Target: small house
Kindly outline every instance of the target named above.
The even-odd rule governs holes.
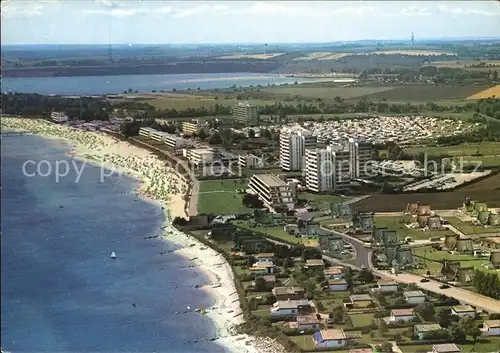
[[[432,346],[432,353],[458,353],[461,351],[460,350],[456,344],[452,343],[447,343],[445,344],[437,344]]]
[[[324,271],[324,277],[327,279],[339,279],[344,278],[343,268],[340,266],[336,266],[334,267],[326,268]]]
[[[317,314],[305,314],[303,315],[298,315],[297,318],[297,328],[300,330],[312,330],[319,329],[320,322],[319,321],[316,315]]]
[[[415,318],[414,312],[413,309],[392,309],[391,312],[390,320],[389,321],[393,323],[404,322],[409,321]]]
[[[285,301],[278,301],[270,308],[270,312],[271,316],[296,316],[300,314],[306,314],[311,312],[311,306],[307,300],[287,300]]]
[[[342,329],[330,329],[326,330],[322,330],[313,334],[313,342],[316,349],[333,348],[339,348],[346,347],[347,343],[347,339],[345,334]]]
[[[377,286],[376,288],[372,288],[372,292],[376,292],[389,293],[395,292],[399,289],[398,288],[397,282],[390,280],[380,280],[377,282]]]
[[[272,289],[273,296],[274,295],[277,299],[278,300],[296,300],[303,299],[305,294],[305,289],[301,287],[295,287],[291,286],[293,287],[276,287]]]
[[[257,262],[271,262],[274,260],[275,254],[273,253],[259,253],[254,256],[254,257]]]
[[[456,305],[451,308],[451,314],[454,315],[461,317],[469,316],[475,319],[476,311],[472,306],[468,305]]]
[[[305,264],[304,267],[308,269],[317,270],[323,270],[325,266],[324,263],[325,262],[321,259],[308,259]]]
[[[404,291],[403,295],[407,303],[412,304],[420,304],[425,302],[426,298],[425,294],[421,291]]]
[[[357,294],[355,295],[351,295],[349,298],[351,302],[353,308],[365,308],[370,306],[373,302],[371,297],[367,294]]]
[[[328,287],[330,291],[346,291],[348,286],[348,284],[346,280],[342,278],[338,279],[329,279],[328,282]]]
[[[500,336],[500,320],[486,320],[483,322],[483,326],[481,330],[484,336]]]
[[[274,263],[272,262],[267,262],[261,261],[263,262],[258,262],[254,264],[254,266],[249,268],[249,273],[252,275],[263,275],[270,274],[274,273],[275,267]]]
[[[443,328],[438,324],[423,324],[419,325],[415,325],[414,328],[414,333],[418,340],[424,340],[426,339],[426,335],[428,332],[442,330]]]

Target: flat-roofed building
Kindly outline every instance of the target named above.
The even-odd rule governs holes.
[[[196,166],[200,165],[204,165],[208,164],[212,162],[214,157],[214,150],[210,148],[198,148],[196,149],[186,149],[185,152],[185,156],[192,164]]]
[[[315,348],[319,348],[323,349],[328,348],[338,348],[345,347],[348,341],[344,332],[342,329],[328,329],[326,330],[321,330],[318,332],[314,333],[313,337],[313,341]]]
[[[238,158],[238,164],[243,168],[262,168],[264,167],[264,163],[263,158],[261,158],[252,154],[247,154],[245,155],[239,155]]]
[[[420,324],[414,326],[414,333],[416,337],[420,340],[425,340],[428,333],[434,331],[438,331],[444,329],[438,324]]]
[[[451,308],[451,314],[454,315],[461,317],[468,316],[475,318],[476,314],[476,311],[472,306],[468,305],[456,305]]]
[[[175,149],[179,149],[186,145],[186,140],[178,136],[164,132],[151,128],[140,128],[139,133],[140,137],[141,136],[147,137],[153,140],[164,144],[171,148]]]
[[[408,309],[395,309],[391,310],[390,322],[396,323],[399,322],[404,322],[409,321],[415,318],[414,312],[412,308]]]
[[[350,170],[350,156],[348,151],[337,150],[331,145],[324,149],[319,149],[315,148],[306,150],[306,168],[306,188],[315,192],[342,191],[349,188],[351,179]]]
[[[372,292],[379,292],[386,293],[395,292],[398,290],[398,286],[397,282],[390,280],[381,280],[377,281],[377,286],[376,288],[372,288]]]
[[[404,291],[403,295],[405,299],[408,304],[420,304],[425,302],[426,298],[425,294],[421,291],[417,290],[418,291]]]
[[[146,127],[141,127],[139,130],[139,135],[142,136],[150,138],[152,133],[156,133],[154,132],[158,131],[152,128]]]
[[[240,102],[232,107],[232,116],[236,122],[248,125],[254,125],[258,122],[259,118],[258,107],[247,102]]]
[[[460,349],[456,344],[452,343],[447,343],[445,344],[437,344],[432,346],[432,353],[459,353],[460,351]]]
[[[296,300],[303,299],[305,294],[305,289],[302,287],[295,287],[291,286],[293,287],[277,287],[273,288],[272,292],[275,297],[279,300]]]
[[[250,190],[256,194],[263,202],[265,206],[271,209],[278,205],[284,205],[290,210],[294,210],[295,200],[295,195],[291,190],[288,184],[277,176],[272,174],[254,174],[250,179],[249,186]]]
[[[370,167],[368,162],[372,160],[373,145],[371,143],[359,141],[353,138],[349,138],[348,143],[348,147],[350,162],[351,172],[351,178],[355,179],[360,178],[364,178],[368,176]]]
[[[70,119],[69,118],[64,112],[51,112],[51,118],[54,122],[61,123],[66,122]]]
[[[482,334],[485,336],[499,336],[500,338],[500,320],[486,320],[483,322],[483,326],[481,329]]]
[[[314,330],[319,328],[320,327],[320,323],[316,315],[317,314],[305,314],[303,315],[298,315],[297,318],[297,329],[300,330]]]
[[[182,130],[184,134],[190,136],[199,134],[201,130],[205,128],[205,126],[197,121],[198,120],[194,120],[190,121],[184,122],[182,124]]]
[[[299,171],[305,169],[305,151],[308,149],[316,148],[317,144],[317,137],[313,135],[310,131],[304,129],[299,131],[298,131],[285,128],[280,131],[280,147],[279,152],[280,168],[287,171]]]

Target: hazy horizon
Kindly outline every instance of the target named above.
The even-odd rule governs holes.
[[[247,1],[243,2],[225,1],[156,1],[106,0],[83,1],[43,0],[9,0],[1,2],[2,34],[2,45],[71,44],[156,44],[210,44],[214,45],[271,43],[276,44],[289,44],[368,40],[408,40],[414,31],[416,41],[446,38],[496,38],[500,32],[500,4],[490,1],[429,1],[423,2],[401,1],[368,1],[301,2]]]

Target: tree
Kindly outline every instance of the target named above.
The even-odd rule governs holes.
[[[468,335],[470,335],[473,339],[475,343],[477,339],[477,338],[482,335],[482,333],[480,329],[476,326],[474,326],[468,331]]]
[[[219,133],[217,132],[216,132],[208,139],[208,143],[212,145],[218,145],[222,144],[222,139]]]
[[[200,138],[200,140],[204,141],[207,137],[207,135],[204,129],[201,129],[198,134],[198,138]]]
[[[308,280],[310,281],[307,281],[306,288],[305,288],[308,294],[311,295],[313,294],[316,288],[316,284],[312,280]]]
[[[259,292],[262,292],[266,290],[266,286],[265,281],[263,278],[263,277],[260,276],[255,279],[255,290]]]
[[[442,309],[438,312],[437,317],[437,321],[442,327],[447,328],[450,324],[452,320],[451,315],[450,309]]]
[[[372,282],[374,279],[373,273],[367,269],[362,269],[358,274],[358,276],[357,277],[365,283]]]
[[[433,304],[429,302],[425,302],[423,303],[418,305],[415,309],[416,312],[426,321],[432,321],[434,317],[435,312]]]
[[[459,323],[455,323],[451,325],[449,329],[450,341],[458,343],[462,343],[466,341],[466,333],[462,330],[458,324]]]
[[[255,138],[255,131],[253,129],[249,129],[247,135],[248,133],[248,138]]]
[[[389,331],[389,329],[387,324],[384,319],[380,319],[379,322],[379,327],[378,329],[382,336]]]

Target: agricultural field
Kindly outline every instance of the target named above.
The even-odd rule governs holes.
[[[450,101],[462,100],[486,88],[484,85],[468,85],[460,86],[456,85],[452,86],[422,85],[414,85],[410,86],[393,87],[392,89],[382,91],[368,95],[366,98],[373,101],[385,99],[388,101],[394,101],[411,102],[415,101],[420,102],[433,102],[446,100],[452,102]]]
[[[449,209],[455,209],[460,206],[467,197],[485,202],[491,207],[500,207],[500,174],[496,174],[479,181],[451,191],[445,192],[417,193],[393,194],[379,194],[355,203],[351,206],[354,210],[362,212],[403,212],[409,203],[418,201],[423,204],[429,204],[432,209],[444,210]]]
[[[494,97],[500,98],[500,85],[497,85],[476,93],[466,98],[466,100],[472,100],[483,99],[487,98]]]
[[[404,240],[404,238],[408,236],[412,238],[412,240],[426,240],[432,237],[444,237],[447,235],[453,235],[454,233],[448,230],[442,230],[424,231],[417,229],[409,229],[405,226],[403,222],[413,221],[413,217],[409,216],[375,216],[374,222],[375,226],[380,227],[387,227],[392,230],[396,230],[400,240]]]
[[[332,101],[335,97],[339,97],[342,99],[352,99],[387,91],[394,88],[390,86],[349,86],[345,87],[321,85],[285,85],[287,86],[267,87],[262,88],[262,91],[268,92],[274,94],[277,98],[281,97],[283,98],[291,96],[297,99],[304,98],[319,98],[328,101]]]
[[[222,179],[220,180],[216,180],[200,181],[200,186],[198,200],[198,209],[199,213],[231,214],[244,213],[250,213],[254,210],[245,207],[242,203],[243,194],[237,192],[237,190],[245,189],[247,182],[243,179]]]
[[[268,54],[241,54],[227,55],[218,57],[218,59],[250,59],[265,60],[275,58],[280,56],[284,54],[285,53],[270,53]]]
[[[294,61],[308,61],[312,60],[327,61],[333,61],[341,59],[348,56],[357,56],[362,55],[366,56],[373,55],[394,55],[417,56],[437,56],[441,55],[456,56],[456,53],[447,51],[435,50],[404,50],[380,50],[361,52],[315,52],[309,53],[305,55],[294,59]]]
[[[454,156],[473,156],[475,155],[492,156],[500,155],[500,142],[482,142],[480,143],[466,143],[458,145],[452,146],[428,146],[405,148],[403,152],[410,154],[417,154],[421,152],[426,153],[431,156],[447,155]]]
[[[153,98],[144,99],[144,102],[153,106],[159,109],[171,109],[184,110],[188,108],[213,108],[215,105],[230,106],[234,105],[242,101],[235,99],[225,99],[225,97],[200,95],[181,95],[180,97],[176,97],[176,95],[166,95]],[[252,100],[252,104],[261,105],[273,104],[275,101],[261,100]]]

